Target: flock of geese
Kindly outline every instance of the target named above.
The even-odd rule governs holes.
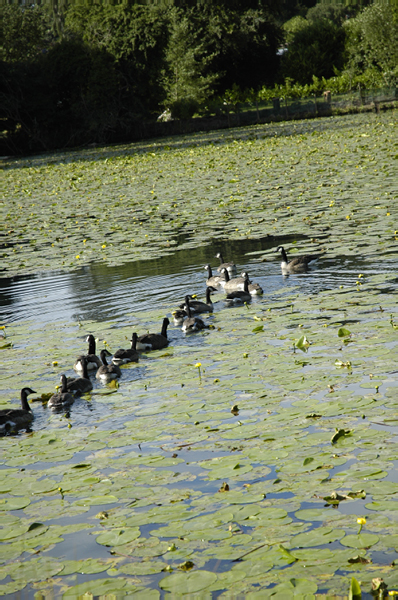
[[[66,410],[74,403],[75,398],[91,391],[94,388],[88,372],[96,370],[96,378],[105,384],[121,377],[120,365],[139,361],[139,351],[145,352],[164,348],[168,345],[167,330],[169,319],[165,316],[160,333],[147,333],[140,336],[135,333],[131,336],[131,349],[119,349],[113,355],[106,349],[101,350],[99,358],[96,354],[96,342],[94,336],[90,334],[86,339],[88,346],[88,353],[78,357],[73,366],[74,370],[81,375],[75,379],[61,375],[61,385],[58,391],[49,398],[47,406],[54,410]],[[174,324],[181,327],[182,331],[186,333],[198,331],[207,327],[204,321],[196,315],[213,312],[212,293],[222,290],[226,293],[225,300],[227,304],[245,304],[251,301],[252,295],[261,295],[263,291],[259,284],[250,281],[248,273],[244,272],[238,278],[236,265],[232,262],[225,262],[219,252],[216,256],[220,261],[220,265],[217,269],[218,274],[214,276],[208,263],[204,268],[208,273],[205,303],[197,300],[196,296],[186,295],[184,301],[173,314]],[[21,409],[0,409],[0,434],[22,429],[28,429],[34,417],[27,399],[29,395],[37,392],[28,387],[21,389]],[[306,272],[310,263],[318,259],[318,255],[307,255],[296,257],[289,262],[284,248],[280,245],[275,251],[280,252],[282,260],[281,265],[282,274]],[[112,360],[108,365],[107,358],[111,356]]]

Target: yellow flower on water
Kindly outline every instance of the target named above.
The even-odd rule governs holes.
[[[52,364],[54,366],[58,366],[58,361],[53,361]]]
[[[364,525],[366,524],[366,518],[362,517],[358,518],[357,519],[357,523],[359,526],[358,535],[360,534],[363,526]]]
[[[201,383],[201,366],[202,366],[200,362],[198,362],[197,364],[196,362],[195,368],[199,369],[198,370],[198,374],[200,383]]]
[[[103,244],[102,247],[102,249],[105,249],[106,248],[106,244]]]
[[[76,259],[80,259],[80,255],[76,255]]]

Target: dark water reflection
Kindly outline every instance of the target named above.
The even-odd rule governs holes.
[[[222,250],[225,260],[234,259],[240,269],[248,271],[251,277],[263,287],[265,295],[263,302],[271,301],[274,294],[284,288],[299,286],[300,292],[312,294],[337,287],[354,285],[359,273],[367,275],[394,270],[394,264],[384,261],[379,264],[368,262],[359,257],[343,257],[339,259],[329,259],[326,254],[310,272],[285,278],[281,275],[279,254],[273,254],[272,250],[280,243],[291,244],[297,237],[283,240],[267,237],[262,239],[227,242],[218,242],[214,240],[208,245],[193,249],[178,250],[173,254],[161,259],[134,262],[112,267],[99,263],[94,263],[79,270],[67,273],[57,271],[42,273],[37,275],[0,279],[0,295],[1,320],[6,323],[29,319],[34,319],[43,322],[88,320],[101,321],[112,319],[118,320],[129,314],[142,310],[159,308],[162,312],[170,311],[188,293],[204,294],[206,273],[202,267],[209,262],[215,270],[219,263],[214,254]],[[261,255],[267,255],[267,262],[261,262]]]

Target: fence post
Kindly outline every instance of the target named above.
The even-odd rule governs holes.
[[[358,86],[358,88],[359,92],[360,100],[362,107],[364,104],[364,100],[362,94],[361,85],[359,81]]]

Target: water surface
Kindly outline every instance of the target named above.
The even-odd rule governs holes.
[[[267,237],[259,240],[250,239],[231,243],[212,241],[208,245],[194,249],[185,249],[160,259],[133,262],[113,267],[100,263],[93,263],[79,270],[69,272],[52,271],[34,275],[0,279],[2,320],[6,323],[28,319],[33,319],[39,322],[92,320],[100,322],[112,319],[123,321],[124,317],[148,308],[166,312],[174,309],[187,293],[196,293],[204,297],[206,272],[202,267],[209,262],[215,272],[219,263],[215,256],[216,252],[222,252],[225,260],[234,260],[240,271],[247,270],[251,278],[262,286],[265,294],[262,300],[254,299],[258,302],[270,302],[285,288],[296,286],[298,291],[308,294],[315,294],[321,291],[355,284],[359,274],[368,275],[394,271],[396,264],[394,258],[371,261],[362,256],[329,258],[326,251],[308,273],[282,276],[280,268],[280,255],[273,252],[279,243],[295,242],[299,249],[300,242],[293,238],[282,241]],[[217,294],[214,299],[220,299],[222,294]]]

